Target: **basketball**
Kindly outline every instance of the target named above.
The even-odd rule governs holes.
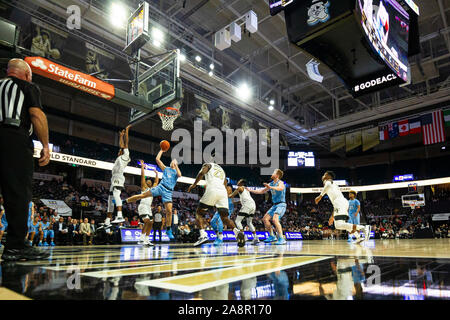
[[[160,142],[160,146],[161,150],[165,151],[164,152],[168,151],[170,147],[170,143],[166,140],[164,140]]]

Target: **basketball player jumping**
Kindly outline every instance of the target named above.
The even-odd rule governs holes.
[[[275,242],[277,239],[274,234],[270,219],[274,225],[278,236],[278,241],[274,244],[278,245],[282,245],[286,244],[286,240],[284,239],[283,234],[282,227],[280,221],[285,213],[286,209],[286,199],[285,201],[286,188],[284,183],[281,179],[283,176],[283,171],[279,169],[275,169],[271,177],[272,181],[268,184],[264,183],[265,188],[257,190],[247,190],[255,194],[263,194],[269,191],[271,192],[273,205],[265,215],[263,218],[263,221],[266,229],[270,235],[264,242],[268,243]]]
[[[206,182],[206,189],[204,194],[200,200],[200,202],[196,212],[196,221],[200,229],[200,237],[194,246],[199,246],[209,240],[205,231],[206,224],[204,216],[210,209],[216,208],[220,215],[223,224],[233,229],[240,248],[245,242],[245,235],[237,229],[233,221],[228,216],[228,195],[226,187],[227,183],[226,175],[223,169],[219,165],[212,163],[205,163],[198,174],[194,183],[189,187],[187,192],[190,193],[204,177]]]
[[[149,237],[152,227],[152,211],[151,207],[153,199],[153,197],[148,197],[141,200],[138,208],[138,212],[140,217],[144,223],[140,239],[138,243],[143,245],[147,247],[154,246],[150,241]],[[158,172],[154,169],[153,171],[156,175],[153,185],[151,179],[146,179],[145,174],[145,164],[143,160],[140,160],[141,168],[141,194],[146,192],[150,190],[150,188],[154,188],[159,184],[159,179]]]
[[[228,196],[232,198],[238,194],[239,194],[241,204],[241,208],[235,221],[238,228],[243,232],[244,230],[242,225],[242,221],[245,217],[248,227],[253,234],[253,240],[252,244],[256,245],[260,242],[256,234],[256,230],[252,222],[255,213],[256,207],[255,201],[254,201],[249,192],[246,188],[247,186],[247,182],[244,178],[238,181],[238,187],[233,193]]]
[[[347,221],[349,217],[348,215],[349,209],[349,204],[346,198],[345,198],[337,185],[332,182],[335,178],[335,174],[331,171],[328,171],[323,175],[322,180],[324,184],[324,188],[321,194],[314,200],[317,205],[322,199],[325,194],[328,195],[329,198],[334,207],[334,211],[332,215],[329,220],[329,225],[332,225],[334,221],[335,228],[339,230],[344,230],[348,231],[351,235],[356,237],[356,242],[361,244],[361,242],[369,239],[370,233],[370,225],[365,226],[354,224],[348,223]],[[360,236],[358,231],[364,230],[365,234],[365,238],[363,240]]]
[[[124,188],[125,179],[124,175],[124,171],[129,162],[131,161],[128,148],[129,136],[128,134],[130,126],[127,126],[126,129],[121,131],[119,138],[119,143],[120,149],[116,160],[112,169],[111,185],[110,190],[110,194],[108,198],[107,218],[105,221],[105,226],[110,225],[112,216],[114,209],[114,205],[117,209],[117,218],[111,223],[120,223],[125,221],[122,214],[122,201],[120,196],[121,192]]]
[[[161,160],[161,157],[164,151],[161,149],[158,154],[156,158],[156,162],[160,168],[163,172],[162,179],[160,183],[155,187],[139,195],[132,196],[126,200],[127,203],[134,202],[145,198],[152,197],[156,197],[161,196],[166,212],[166,233],[170,240],[174,239],[171,228],[172,222],[172,196],[174,188],[177,182],[178,178],[182,176],[180,169],[179,169],[177,160],[173,159],[170,164],[170,167],[166,167]]]

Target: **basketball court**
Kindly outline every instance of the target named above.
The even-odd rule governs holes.
[[[153,248],[131,245],[58,248],[51,249],[51,258],[45,261],[19,262],[13,269],[3,268],[3,281],[20,278],[25,289],[19,295],[0,291],[1,298],[20,299],[57,299],[162,300],[191,299],[218,300],[291,299],[368,299],[410,300],[427,299],[450,299],[450,239],[417,239],[413,240],[372,240],[363,245],[350,245],[343,241],[324,240],[314,241],[291,241],[285,246],[263,245],[238,248],[235,243],[227,243],[218,249],[211,244],[198,248],[187,245],[157,245]]]
[[[449,0],[417,1],[406,0],[208,1],[74,1],[33,0],[1,1],[0,48],[2,68],[13,57],[26,61],[42,89],[51,135],[51,170],[36,168],[33,202],[66,213],[62,217],[92,218],[95,230],[113,228],[102,202],[111,197],[112,211],[142,220],[127,226],[120,220],[114,228],[120,244],[71,245],[49,244],[40,249],[50,253],[50,258],[25,261],[0,261],[0,300],[427,300],[450,300],[450,241],[448,227],[450,203],[449,138],[450,128],[450,81]],[[127,202],[135,194],[152,192],[146,179],[163,178],[167,168],[173,169],[176,188],[162,185],[183,219],[172,223],[198,231],[200,246],[173,238],[170,224],[157,241],[154,231],[140,237],[151,219]],[[228,208],[218,206],[219,201],[198,210],[213,173],[222,188],[231,188],[226,197]],[[130,158],[120,171],[124,181],[116,190],[110,179],[117,160],[128,147],[129,129]],[[165,219],[172,218],[172,203],[169,210],[156,196],[147,213],[162,205]],[[244,212],[244,190],[248,199],[259,198],[251,213]],[[41,158],[42,144],[34,136],[34,158]],[[239,214],[250,219],[240,228],[234,221]],[[349,215],[350,193],[354,196],[355,218]],[[211,225],[216,210],[224,229]],[[230,196],[242,179],[246,181],[234,199]],[[197,174],[206,162],[211,176]],[[68,233],[68,227],[62,224],[51,231]],[[154,159],[161,148],[165,158]],[[50,181],[60,184],[43,190]],[[257,215],[258,230],[251,223]],[[122,143],[126,127],[127,147]],[[277,221],[284,223],[280,234]]]

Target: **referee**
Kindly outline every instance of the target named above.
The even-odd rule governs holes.
[[[28,208],[32,197],[32,181],[34,168],[33,157],[34,148],[30,135],[35,131],[43,146],[39,163],[40,167],[48,164],[50,159],[48,126],[46,117],[42,110],[39,88],[32,83],[32,72],[30,66],[22,59],[13,59],[8,62],[7,77],[0,80],[0,186],[4,199],[4,206],[8,221],[8,232],[4,251],[1,259],[8,261],[44,259],[48,257],[49,253],[32,247],[25,242],[27,231]]]

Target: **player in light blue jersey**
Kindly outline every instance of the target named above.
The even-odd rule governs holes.
[[[45,217],[44,217],[42,222],[41,222],[43,237],[44,242],[43,244],[44,246],[48,246],[48,236],[50,239],[50,244],[51,246],[55,246],[54,241],[54,237],[53,224],[49,222],[51,221],[46,220],[49,218]],[[42,241],[41,240],[40,245],[42,245]]]
[[[6,214],[3,205],[3,199],[1,194],[0,196],[0,248],[2,247],[1,242],[4,233],[7,229],[8,224],[6,218]]]
[[[349,213],[349,218],[348,223],[354,224],[355,225],[359,225],[360,223],[360,203],[358,199],[356,199],[357,192],[353,190],[349,191],[349,210],[348,215]],[[348,242],[352,242],[353,240],[353,235],[349,233],[348,236]]]
[[[220,215],[218,211],[216,211],[213,217],[210,222],[210,224],[213,229],[216,233],[217,237],[214,243],[215,246],[219,246],[223,244],[223,236],[222,238],[223,230],[223,223],[220,217]],[[231,215],[234,211],[234,205],[233,200],[232,198],[228,198],[229,208],[228,207],[229,217],[231,217]],[[232,185],[229,183],[227,187],[226,188],[229,196],[232,192]]]
[[[170,164],[170,167],[166,167],[162,161],[161,162],[161,157],[164,151],[160,150],[156,158],[156,162],[160,168],[163,172],[162,179],[158,186],[155,187],[146,192],[131,197],[126,200],[127,203],[134,202],[148,197],[152,197],[154,198],[160,196],[165,207],[166,214],[166,218],[165,222],[166,226],[166,234],[172,241],[174,238],[171,228],[172,222],[172,196],[175,186],[177,182],[178,178],[182,176],[180,169],[179,169],[177,160],[173,159]]]
[[[29,237],[30,243],[30,247],[33,243],[34,237],[37,235],[39,238],[39,242],[41,245],[42,241],[43,234],[42,231],[42,226],[40,221],[39,220],[39,215],[35,215],[33,218],[33,220],[30,225],[29,229],[29,233],[30,239]]]
[[[263,221],[266,229],[270,234],[269,238],[264,241],[265,243],[275,242],[277,239],[274,234],[271,222],[271,220],[274,226],[275,226],[278,237],[278,241],[275,243],[278,245],[282,245],[286,244],[286,240],[284,239],[283,234],[282,227],[280,221],[285,213],[286,209],[286,202],[285,198],[286,194],[286,188],[284,183],[281,179],[283,176],[283,171],[279,169],[275,169],[271,177],[272,181],[269,183],[264,183],[265,188],[263,189],[254,190],[246,189],[250,192],[256,194],[263,194],[269,191],[271,192],[273,205],[265,215],[263,218]]]

